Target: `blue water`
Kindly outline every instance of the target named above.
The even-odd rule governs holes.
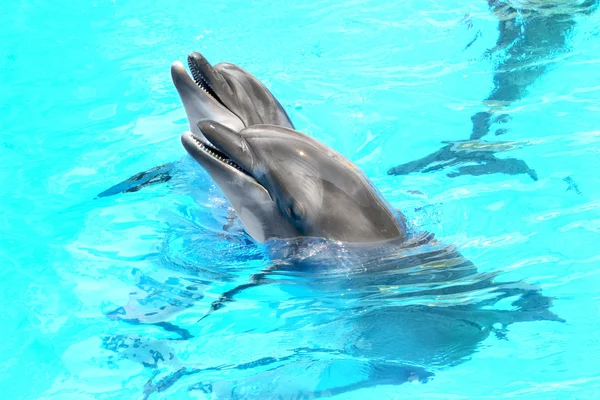
[[[490,334],[453,364],[421,365],[435,372],[433,380],[396,385],[381,384],[339,394],[337,398],[460,398],[595,399],[600,388],[600,130],[600,28],[600,13],[578,16],[563,48],[534,60],[549,67],[507,111],[511,118],[503,135],[488,134],[484,139],[504,150],[495,156],[523,160],[537,173],[537,181],[525,174],[452,175],[456,167],[389,177],[387,169],[434,153],[448,141],[468,140],[472,127],[471,116],[486,108],[481,104],[493,87],[494,58],[485,56],[498,38],[498,19],[483,0],[310,2],[108,1],[85,2],[25,0],[0,5],[0,238],[1,279],[0,386],[4,399],[185,398],[288,398],[317,391],[343,376],[353,377],[367,361],[340,352],[366,329],[354,320],[347,322],[342,296],[318,302],[318,291],[274,285],[249,289],[224,309],[197,323],[220,294],[244,282],[271,263],[264,246],[248,242],[241,231],[225,232],[228,204],[205,173],[186,156],[178,137],[187,127],[185,114],[169,77],[169,64],[199,50],[212,62],[231,61],[250,71],[272,90],[299,129],[346,155],[362,169],[393,205],[404,212],[413,226],[456,248],[483,273],[498,273],[497,280],[537,284],[544,296],[554,298],[551,311],[567,321],[515,322],[500,335]],[[96,194],[138,172],[179,159],[177,175],[167,184],[152,186],[138,192],[95,200]],[[160,311],[140,326],[106,316],[120,307],[140,315]],[[191,337],[183,337],[160,326],[161,321],[186,330]],[[326,368],[337,360],[349,362],[337,375]]]

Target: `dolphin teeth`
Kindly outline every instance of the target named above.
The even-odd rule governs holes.
[[[207,89],[202,81],[195,79],[194,80],[196,84],[197,84],[200,89],[208,95],[212,97],[214,97]]]
[[[210,145],[206,144],[202,141],[194,136],[192,136],[193,140],[197,143],[199,148],[203,151],[208,154],[212,157],[242,172],[247,174],[247,172],[245,171],[231,160],[222,156],[211,149]]]
[[[198,70],[193,63],[188,60],[188,65],[190,70],[192,74],[193,79],[198,86],[202,90],[207,94],[222,104],[222,103],[210,85]]]

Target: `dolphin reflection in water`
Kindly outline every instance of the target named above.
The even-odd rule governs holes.
[[[595,11],[599,4],[598,0],[575,1],[571,0],[535,0],[513,1],[488,0],[489,7],[499,21],[498,26],[499,35],[495,47],[487,52],[487,56],[493,60],[493,89],[483,102],[487,109],[471,116],[472,132],[468,140],[449,142],[438,151],[419,159],[389,169],[388,175],[405,175],[416,172],[427,173],[453,167],[457,167],[454,171],[447,174],[450,178],[468,174],[475,176],[498,173],[512,175],[526,174],[534,181],[538,179],[536,172],[527,165],[525,161],[513,158],[498,158],[495,153],[506,150],[506,142],[488,142],[481,140],[488,135],[492,124],[504,124],[510,120],[510,116],[502,111],[507,107],[524,98],[532,85],[545,75],[554,63],[551,59],[569,52],[569,41],[578,19]],[[495,136],[504,135],[509,131],[505,128],[499,128],[494,131]],[[512,149],[515,143],[508,143]]]

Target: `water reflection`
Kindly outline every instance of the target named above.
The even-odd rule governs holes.
[[[493,60],[493,89],[483,102],[487,109],[471,116],[472,132],[468,141],[451,142],[435,152],[418,160],[412,161],[389,169],[388,175],[404,175],[416,172],[427,173],[451,167],[460,166],[452,172],[448,173],[449,178],[464,175],[479,175],[499,173],[511,175],[526,174],[533,180],[537,180],[537,174],[522,160],[511,158],[497,158],[494,154],[500,150],[487,146],[485,151],[464,151],[463,143],[477,143],[476,147],[490,144],[481,140],[489,134],[493,123],[501,126],[494,131],[495,137],[508,133],[508,129],[500,127],[511,119],[504,111],[508,106],[524,98],[529,88],[542,77],[561,55],[567,54],[570,50],[569,41],[578,19],[595,11],[599,4],[598,0],[587,0],[583,2],[563,0],[549,1],[534,0],[520,1],[512,1],[488,0],[490,9],[497,18],[499,35],[495,46],[485,54]]]

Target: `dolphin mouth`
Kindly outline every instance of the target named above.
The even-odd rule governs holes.
[[[192,77],[197,86],[207,94],[219,103],[228,110],[231,111],[220,98],[212,87],[209,81],[210,78],[203,72],[198,62],[197,58],[201,57],[201,60],[206,68],[210,68],[212,73],[216,73],[208,61],[202,56],[198,53],[190,53],[187,58],[188,66],[190,70]]]
[[[187,60],[190,73],[193,81],[199,89],[230,112],[235,115],[221,99],[211,82],[219,81],[220,77],[205,57],[195,51],[188,55]],[[198,135],[192,132],[185,132],[182,138],[184,142],[187,146],[193,146],[193,149],[210,158],[235,169],[251,177],[250,174],[234,162],[225,154],[218,149],[206,138],[201,135]],[[202,120],[196,122],[199,124]]]
[[[198,136],[191,132],[184,132],[183,137],[184,145],[193,145],[194,149],[211,159],[219,163],[232,168],[255,180],[255,178],[247,171],[237,164],[221,151],[218,149],[205,139]]]

